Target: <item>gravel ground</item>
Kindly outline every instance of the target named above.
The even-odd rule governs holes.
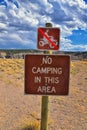
[[[49,130],[87,130],[87,62],[86,64],[82,62],[75,62],[74,65],[72,72],[71,70],[70,81],[70,86],[69,95],[67,96],[49,96],[49,122],[48,126]],[[24,121],[28,120],[29,121],[40,121],[41,119],[40,114],[41,116],[41,96],[29,95],[25,95],[24,92],[24,85],[23,80],[16,80],[15,78],[8,75],[8,76],[3,78],[5,79],[3,80],[0,79],[0,130],[23,130]],[[12,78],[12,83],[7,83],[6,80],[10,79],[8,78]],[[15,85],[16,82],[19,82],[20,85],[18,86]],[[1,75],[6,72],[4,72],[0,71],[0,75]]]

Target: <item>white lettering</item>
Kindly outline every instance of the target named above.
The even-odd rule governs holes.
[[[59,77],[44,77],[45,79],[45,83],[49,83],[48,84],[52,83],[55,84],[53,83],[58,84],[59,82]]]
[[[55,93],[56,93],[55,87],[52,87],[52,92]]]
[[[56,91],[55,87],[47,86],[39,86],[37,90],[37,92],[46,93],[56,93]]]
[[[46,57],[45,59],[43,56],[42,63],[43,64],[51,64],[52,62],[52,58],[47,56]]]
[[[58,68],[58,73],[61,74],[62,74],[62,68]]]
[[[36,83],[41,83],[41,76],[35,76],[34,81]]]
[[[33,67],[32,69],[32,73],[37,74],[37,73],[40,74],[57,74],[61,75],[62,73],[62,68],[61,67],[57,68],[51,67]]]
[[[33,67],[32,70],[33,73],[36,73],[36,67]]]
[[[37,90],[37,92],[42,92],[42,88],[39,86]]]

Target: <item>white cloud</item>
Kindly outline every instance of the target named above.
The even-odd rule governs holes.
[[[61,25],[61,35],[62,37],[66,37],[72,35],[72,30],[67,27],[68,26],[63,25],[62,27]]]
[[[22,40],[20,36],[17,35],[19,34],[10,34],[9,37],[10,39],[15,40],[19,42],[22,42],[23,40],[23,38]]]
[[[7,24],[1,23],[0,24],[0,29],[7,29]]]
[[[50,4],[47,0],[43,0],[44,5],[46,9],[47,12],[52,13],[53,12],[53,8],[52,4]],[[42,2],[41,0],[38,1]]]
[[[61,0],[62,1],[56,0],[36,0],[38,1],[32,0],[26,0],[26,2],[23,0],[13,0],[13,2],[12,2],[8,0],[4,0],[6,4],[6,8],[4,4],[0,6],[0,36],[3,41],[7,43],[7,38],[10,45],[12,41],[13,42],[17,42],[17,44],[23,45],[24,44],[28,45],[29,43],[29,42],[36,46],[36,38],[37,34],[36,28],[40,26],[45,26],[46,21],[47,22],[51,22],[55,25],[54,26],[60,27],[61,31],[61,47],[64,48],[66,47],[67,51],[69,49],[78,48],[78,44],[77,46],[72,44],[72,41],[65,37],[72,35],[72,31],[78,29],[78,28],[83,29],[87,29],[87,6],[83,0]],[[83,49],[85,48],[80,44],[79,47]],[[8,39],[6,33],[6,31],[8,34]],[[2,35],[2,30],[3,32],[3,38]],[[6,42],[5,40],[6,38]],[[13,38],[13,41],[12,40]],[[65,43],[67,44],[64,44]],[[86,46],[85,47],[86,49]]]
[[[15,11],[16,10],[10,9],[9,12],[13,17],[17,17],[17,15]]]
[[[5,20],[9,19],[8,18],[5,13],[1,12],[0,13],[0,18]]]
[[[87,51],[87,45],[81,45],[83,44],[79,45],[75,45],[68,43],[67,44],[63,43],[62,44],[60,50],[65,51],[83,51],[81,50],[86,51]]]

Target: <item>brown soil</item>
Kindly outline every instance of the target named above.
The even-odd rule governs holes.
[[[70,81],[69,95],[67,96],[50,96],[49,99],[49,119],[48,130],[87,130],[87,62],[81,61],[76,61],[71,64],[71,68]],[[17,73],[16,77],[15,75],[14,77],[14,73],[10,74],[6,73],[3,69],[0,69],[0,130],[23,130],[24,122],[28,120],[29,121],[39,121],[40,123],[41,117],[40,118],[41,112],[41,96],[31,95],[25,95],[24,92],[24,84],[23,73],[20,77],[20,73]],[[23,69],[23,67],[20,68]]]

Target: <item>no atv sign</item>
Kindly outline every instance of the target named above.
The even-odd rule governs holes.
[[[70,63],[70,57],[66,55],[36,55],[30,54],[25,56],[25,93],[27,94],[31,94],[48,95],[66,95],[68,94],[69,84],[69,79]]]
[[[59,48],[60,34],[60,29],[58,28],[53,28],[47,27],[49,28],[45,27],[47,28],[38,28],[38,35],[37,44],[37,48],[40,49],[45,50],[43,49],[50,50],[58,50]]]

